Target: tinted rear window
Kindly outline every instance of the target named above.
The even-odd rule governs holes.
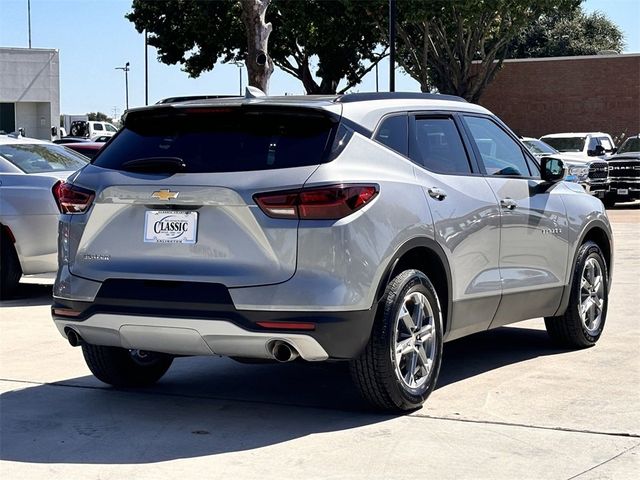
[[[112,139],[95,159],[94,164],[103,168],[120,169],[126,162],[146,158],[172,157],[181,159],[186,164],[185,173],[250,171],[276,169],[321,164],[327,156],[328,148],[335,125],[333,121],[313,111],[271,112],[235,109],[193,110],[186,112],[132,116],[127,121],[124,129]]]
[[[549,145],[561,152],[582,152],[584,147],[586,138],[584,137],[555,137],[553,138],[543,137],[542,140]]]
[[[57,171],[74,171],[84,167],[87,163],[87,159],[81,155],[66,148],[61,145],[51,144],[6,144],[0,146],[0,156],[13,164],[26,173],[43,173]]]

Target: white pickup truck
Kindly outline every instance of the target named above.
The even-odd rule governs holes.
[[[567,156],[575,156],[581,158],[586,156],[600,158],[604,159],[606,156],[614,154],[616,150],[612,137],[608,134],[600,132],[589,132],[587,133],[564,133],[550,134],[539,138],[541,140]]]

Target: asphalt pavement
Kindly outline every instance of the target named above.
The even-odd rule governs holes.
[[[615,255],[614,276],[607,322],[602,338],[594,348],[577,351],[558,350],[549,343],[541,318],[482,333],[446,344],[439,386],[421,410],[402,416],[379,415],[364,410],[344,364],[241,364],[225,358],[179,358],[161,382],[149,389],[115,390],[92,378],[78,348],[71,348],[56,330],[49,316],[50,287],[24,285],[21,298],[0,303],[0,477],[4,479],[156,479],[160,478],[363,479],[458,478],[481,479],[640,479],[640,204],[618,206],[608,212],[614,228]]]

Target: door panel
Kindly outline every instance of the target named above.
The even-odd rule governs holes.
[[[500,300],[501,288],[499,269],[500,213],[496,198],[489,185],[483,177],[475,174],[476,165],[468,159],[469,146],[459,134],[457,122],[453,116],[441,114],[414,117],[410,125],[410,155],[413,161],[421,166],[415,167],[417,181],[422,186],[432,215],[436,240],[444,249],[449,261],[452,279],[452,306],[451,323],[446,339],[449,340],[488,328],[494,316]]]
[[[500,204],[500,274],[502,286],[502,299],[491,327],[539,316],[552,315],[557,309],[564,284],[568,253],[568,233],[566,211],[561,196],[554,194],[555,187],[544,184],[537,176],[538,172],[531,172],[522,145],[491,118],[480,116],[465,116],[465,122],[475,143],[474,151],[479,162],[487,174],[486,179]]]

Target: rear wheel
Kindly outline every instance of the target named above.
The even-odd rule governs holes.
[[[564,314],[560,316],[545,318],[545,325],[552,340],[560,346],[572,348],[584,348],[594,345],[601,336],[605,323],[608,304],[608,276],[607,267],[600,249],[594,242],[588,241],[580,247],[574,269],[573,282],[571,289],[569,304]]]
[[[161,353],[138,350],[131,350],[115,347],[82,344],[82,350],[87,365],[95,377],[105,383],[118,387],[137,387],[148,386],[159,380],[166,372],[172,364],[173,358],[169,355]]]
[[[364,398],[376,408],[391,411],[405,411],[420,407],[435,387],[441,363],[443,330],[441,311],[436,291],[427,277],[419,270],[406,270],[394,278],[387,286],[383,300],[383,305],[377,315],[369,342],[361,356],[351,363],[351,371],[355,382]]]
[[[9,298],[14,295],[17,289],[22,272],[18,257],[14,245],[3,233],[0,238],[0,299],[4,299]]]

